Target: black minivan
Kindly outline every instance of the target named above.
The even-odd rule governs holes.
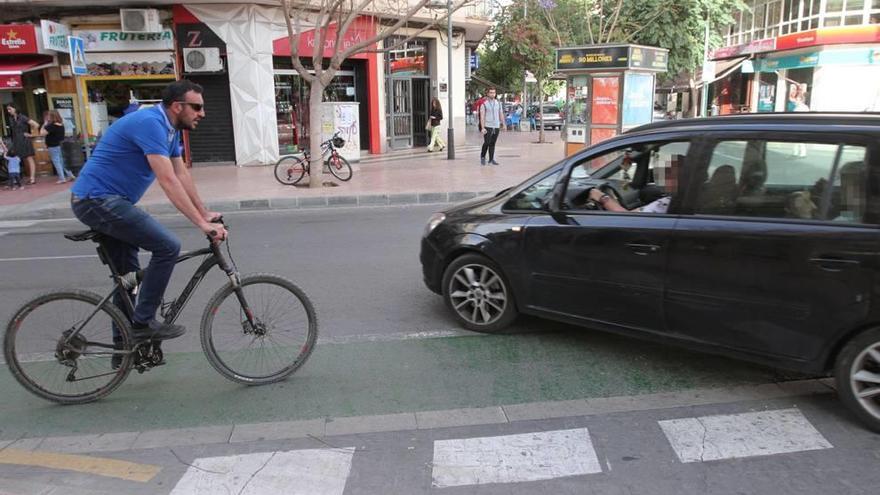
[[[835,373],[841,400],[873,430],[880,432],[880,114],[830,114],[802,113],[743,115],[661,122],[640,127],[568,157],[519,185],[432,215],[425,231],[420,254],[425,284],[444,299],[464,328],[488,332],[500,330],[524,313],[605,330],[668,341],[782,368],[811,373]]]

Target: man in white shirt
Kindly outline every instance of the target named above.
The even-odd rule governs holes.
[[[500,165],[494,158],[495,146],[500,130],[505,128],[505,121],[502,104],[496,98],[496,89],[492,87],[487,90],[487,100],[479,107],[479,121],[481,132],[484,137],[484,142],[481,149],[480,160],[481,166],[486,165],[486,156],[488,151],[489,161],[489,165]]]

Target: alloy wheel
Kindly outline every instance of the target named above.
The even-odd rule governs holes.
[[[853,361],[850,374],[850,383],[856,398],[864,410],[880,421],[880,340],[864,348]]]
[[[463,266],[456,271],[449,282],[449,296],[455,311],[465,320],[476,325],[489,325],[495,322],[503,315],[508,303],[507,289],[502,279],[497,273],[487,266],[478,264],[469,264]]]

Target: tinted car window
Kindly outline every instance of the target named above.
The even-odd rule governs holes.
[[[705,180],[700,186],[694,213],[755,217],[784,218],[861,222],[866,205],[866,180],[865,147],[857,146],[820,143],[751,140],[719,142],[714,148]]]
[[[544,107],[543,108],[543,112],[546,114],[557,114],[560,112],[559,111],[558,107],[554,106],[546,106]]]
[[[541,210],[545,199],[552,190],[560,173],[559,171],[541,179],[532,185],[524,189],[509,199],[504,205],[503,209],[528,210]]]

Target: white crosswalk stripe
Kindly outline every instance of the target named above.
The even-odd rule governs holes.
[[[593,447],[589,431],[585,428],[512,435],[435,441],[432,478],[434,487],[446,487],[495,483],[509,483],[542,480],[603,472]]]
[[[342,495],[351,469],[352,458],[355,447],[332,449],[313,449],[282,452],[268,452],[240,455],[196,459],[172,491],[170,495],[212,495],[220,493],[233,493],[243,495],[275,495],[280,493],[294,495]]]
[[[817,431],[797,408],[736,414],[696,417],[659,421],[660,426],[681,462],[687,463],[787,453],[833,448],[831,444]]]

